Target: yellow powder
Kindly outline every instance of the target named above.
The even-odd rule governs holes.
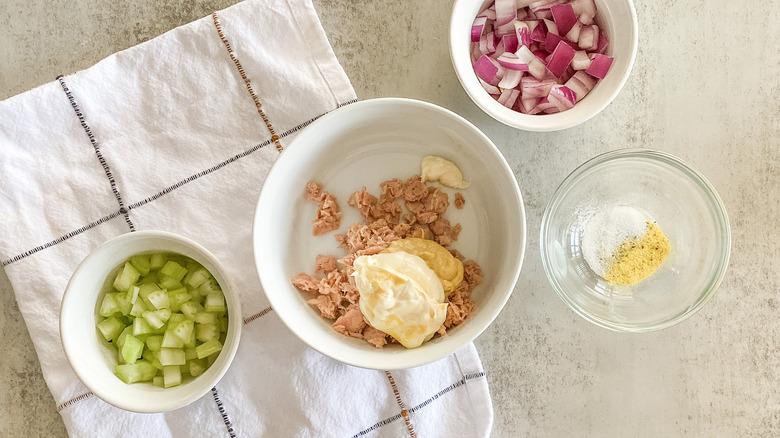
[[[632,285],[650,276],[665,260],[671,249],[668,239],[655,223],[647,221],[647,230],[644,235],[624,242],[616,251],[613,263],[609,267],[604,278],[613,284]]]

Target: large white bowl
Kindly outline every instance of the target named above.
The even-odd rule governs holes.
[[[195,242],[182,236],[162,231],[140,231],[121,235],[103,244],[90,253],[80,264],[72,276],[64,294],[60,314],[60,335],[66,356],[77,376],[94,394],[110,404],[129,411],[145,413],[164,412],[183,407],[204,395],[220,380],[230,366],[238,347],[242,325],[241,308],[237,292],[218,261],[209,251]],[[202,374],[196,378],[185,381],[179,386],[164,389],[149,383],[126,384],[113,374],[117,359],[117,349],[102,339],[96,328],[98,299],[112,284],[108,279],[111,274],[115,275],[118,267],[132,255],[152,252],[171,252],[187,256],[198,262],[212,274],[222,288],[226,302],[229,323],[226,340],[216,361]]]
[[[272,168],[262,188],[254,222],[254,250],[257,269],[263,288],[273,307],[291,331],[313,348],[330,357],[348,364],[372,369],[398,369],[422,365],[449,355],[475,338],[493,321],[511,294],[520,272],[526,240],[525,214],[521,194],[511,169],[490,139],[462,117],[432,104],[408,99],[387,98],[364,101],[346,106],[323,117],[308,127],[286,148]],[[291,283],[291,277],[301,272],[313,273],[315,256],[319,254],[347,255],[337,244],[332,233],[317,237],[312,236],[312,224],[317,208],[316,203],[303,199],[305,184],[310,180],[316,180],[337,197],[343,213],[340,233],[361,218],[346,202],[350,194],[363,186],[377,194],[380,182],[396,177],[404,179],[420,172],[420,160],[427,155],[438,155],[456,162],[472,185],[463,192],[467,200],[462,211],[450,206],[446,216],[454,223],[461,222],[463,230],[453,247],[482,266],[485,280],[471,293],[477,309],[464,323],[415,349],[406,349],[399,345],[388,345],[383,349],[376,349],[364,341],[337,334],[316,309],[307,304],[301,293]]]
[[[469,96],[482,110],[495,119],[507,125],[524,130],[541,132],[561,130],[575,126],[588,120],[604,109],[617,95],[627,81],[635,59],[638,43],[638,25],[636,13],[632,0],[595,0],[597,11],[596,21],[609,40],[609,44],[606,54],[615,58],[606,77],[598,82],[591,92],[571,109],[554,114],[527,115],[507,108],[491,97],[480,84],[471,64],[470,35],[472,24],[477,14],[489,0],[454,0],[449,32],[449,47],[451,60],[458,79]]]

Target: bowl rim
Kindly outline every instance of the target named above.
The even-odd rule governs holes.
[[[450,110],[435,104],[415,99],[396,97],[384,97],[364,100],[340,107],[323,116],[308,126],[288,145],[269,171],[259,195],[253,221],[253,249],[256,270],[265,294],[271,305],[289,331],[311,348],[326,356],[345,364],[368,369],[384,370],[412,368],[434,362],[450,355],[473,340],[488,328],[503,309],[517,284],[525,256],[527,241],[527,225],[524,204],[518,183],[504,156],[488,136],[465,118]],[[258,238],[262,201],[271,191],[269,181],[274,181],[281,168],[278,164],[290,160],[290,149],[304,151],[308,148],[294,147],[297,143],[305,140],[305,131],[312,132],[322,126],[328,125],[332,119],[345,117],[354,112],[360,112],[367,108],[386,105],[399,105],[405,107],[420,107],[443,114],[466,127],[479,137],[500,162],[502,171],[514,181],[512,193],[516,196],[518,217],[515,223],[521,227],[522,244],[519,248],[517,261],[510,278],[511,289],[504,293],[495,311],[489,314],[485,324],[453,348],[440,349],[439,353],[422,357],[406,354],[419,349],[404,350],[397,354],[388,353],[384,355],[378,349],[379,355],[372,354],[369,358],[353,358],[346,355],[333,354],[326,346],[316,345],[304,335],[284,311],[285,306],[281,298],[267,292],[272,285],[265,276],[258,257],[261,245]]]
[[[243,323],[240,297],[235,286],[221,263],[209,250],[193,240],[175,233],[159,230],[139,230],[118,235],[108,240],[91,250],[74,271],[65,289],[60,305],[58,329],[60,341],[68,363],[78,378],[91,392],[104,401],[120,409],[138,413],[163,413],[184,407],[199,399],[221,380],[230,367],[237,352],[240,341]],[[231,343],[224,345],[220,355],[226,354],[223,364],[206,384],[199,382],[198,386],[193,385],[189,393],[185,397],[171,398],[160,397],[153,399],[153,394],[140,404],[129,401],[120,394],[110,391],[95,383],[89,374],[74,360],[75,348],[72,344],[79,341],[69,338],[70,331],[66,315],[71,307],[84,305],[79,300],[80,296],[73,287],[74,283],[107,248],[122,245],[129,240],[156,239],[172,240],[192,249],[214,266],[226,284],[220,284],[225,294],[227,310],[236,316],[230,318],[229,329],[233,331]],[[177,388],[182,388],[195,382],[196,378]]]
[[[460,84],[472,101],[487,114],[496,120],[508,126],[527,131],[536,132],[551,132],[567,129],[586,122],[601,112],[616,98],[629,78],[635,62],[638,49],[639,24],[635,6],[632,0],[622,0],[627,6],[629,13],[631,36],[629,43],[629,56],[625,71],[612,91],[602,103],[594,108],[590,113],[585,113],[580,117],[570,117],[572,113],[578,106],[566,111],[554,114],[532,115],[525,114],[506,108],[491,97],[479,84],[468,56],[461,52],[458,42],[467,36],[468,32],[459,27],[462,23],[458,23],[458,19],[472,9],[473,5],[485,3],[491,0],[455,0],[453,4],[449,27],[449,52],[452,65]],[[479,9],[472,14],[468,12],[470,17],[475,16]]]
[[[605,152],[589,159],[575,168],[557,187],[543,213],[539,236],[541,257],[544,271],[555,292],[569,308],[589,322],[601,327],[620,332],[641,333],[657,331],[676,325],[690,317],[709,301],[723,280],[729,264],[732,240],[730,223],[725,205],[717,191],[705,176],[675,155],[658,150],[643,148],[627,148]],[[639,326],[622,324],[595,316],[580,307],[571,299],[557,280],[551,273],[552,262],[545,243],[550,224],[550,217],[556,206],[561,194],[576,182],[582,174],[610,161],[630,157],[646,158],[674,166],[688,177],[708,194],[710,203],[715,207],[714,211],[721,226],[722,233],[720,241],[723,248],[720,254],[721,263],[717,273],[704,288],[693,305],[661,322]]]

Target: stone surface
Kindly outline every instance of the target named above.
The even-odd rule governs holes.
[[[495,409],[494,436],[671,436],[777,436],[780,430],[780,354],[780,326],[777,322],[780,263],[776,225],[780,212],[778,166],[780,127],[780,11],[721,0],[705,2],[637,1],[640,47],[634,70],[623,91],[601,114],[580,126],[562,132],[539,134],[518,131],[499,124],[479,110],[462,91],[448,59],[447,34],[451,1],[314,0],[335,51],[361,99],[384,96],[410,97],[430,101],[454,110],[480,127],[504,153],[521,186],[528,216],[528,240],[525,263],[515,292],[494,324],[476,342],[488,375]],[[600,152],[627,147],[649,147],[675,154],[703,173],[718,190],[729,212],[733,241],[729,272],[711,301],[689,320],[661,332],[638,335],[618,334],[593,326],[570,311],[551,289],[541,266],[538,233],[542,212],[559,182],[578,165]],[[136,2],[5,0],[0,8],[0,98],[6,98],[70,72],[89,67],[102,58],[235,2],[227,1],[140,0]],[[37,435],[64,436],[65,431],[44,381],[7,277],[0,275],[0,329],[8,341],[0,358],[0,436],[28,436],[33,424]]]

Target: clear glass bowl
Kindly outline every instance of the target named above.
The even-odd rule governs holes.
[[[609,329],[628,332],[646,332],[669,327],[689,317],[710,298],[722,280],[728,264],[731,242],[729,221],[722,201],[716,191],[703,176],[676,157],[663,152],[641,149],[626,149],[602,154],[586,162],[570,174],[557,189],[543,215],[540,236],[540,246],[543,265],[548,278],[557,293],[570,308],[590,322]],[[634,208],[656,223],[669,239],[672,249],[663,264],[649,277],[631,286],[610,284],[591,269],[582,254],[583,227],[592,216],[612,206],[626,206]]]

